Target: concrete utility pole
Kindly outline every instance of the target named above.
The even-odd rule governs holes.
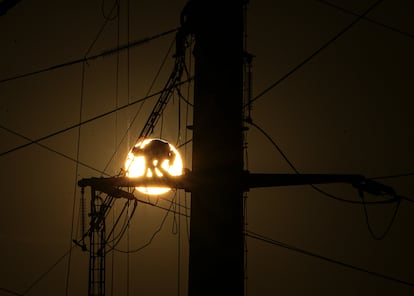
[[[191,197],[191,214],[189,268],[189,296],[212,295],[243,295],[244,285],[243,203],[242,174],[243,167],[242,134],[243,65],[243,0],[237,0],[194,0],[187,5],[188,17],[187,24],[195,37],[195,47],[194,51],[195,63],[193,142],[193,165],[192,172],[194,179]]]

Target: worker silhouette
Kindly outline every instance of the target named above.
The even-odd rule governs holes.
[[[176,154],[172,151],[170,146],[168,143],[161,140],[154,139],[143,147],[134,147],[132,152],[136,157],[143,156],[145,159],[145,170],[146,174],[150,169],[152,176],[157,176],[156,169],[161,172],[163,176],[170,175],[168,171],[161,166],[164,161],[168,159],[168,165],[171,166],[175,160]]]

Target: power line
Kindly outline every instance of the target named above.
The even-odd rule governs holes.
[[[357,201],[345,199],[331,194],[321,189],[313,184],[309,184],[314,190],[328,197],[338,201],[354,204],[362,204],[364,208],[364,213],[367,226],[369,231],[371,235],[374,239],[379,240],[383,239],[389,232],[396,218],[398,212],[402,197],[395,194],[392,199],[382,201],[378,201],[368,202],[363,199],[363,193],[359,191],[362,201]],[[369,218],[367,208],[366,206],[369,204],[381,204],[392,203],[396,201],[397,205],[394,211],[394,213],[388,225],[382,235],[377,236],[374,232],[369,222]],[[300,174],[299,170],[295,167],[287,157],[282,150],[277,144],[261,127],[249,120],[247,122],[259,130],[273,145],[279,152],[295,173]],[[414,202],[414,200],[408,199],[407,200]]]
[[[74,244],[70,249],[66,252],[53,264],[44,272],[22,293],[21,296],[25,296],[26,295],[42,280],[69,254],[75,246]]]
[[[339,201],[354,204],[381,204],[392,203],[396,201],[400,198],[400,196],[396,196],[392,199],[381,201],[365,202],[350,200],[339,197],[338,197],[327,192],[312,184],[309,184],[314,190],[326,196]],[[301,174],[299,170],[296,168],[276,142],[273,139],[270,135],[259,126],[252,121],[251,120],[246,122],[251,125],[261,132],[271,143],[278,151],[283,158],[288,164],[291,168],[296,174]]]
[[[9,10],[11,9],[21,1],[22,0],[4,0],[0,2],[0,16],[6,15]]]
[[[385,229],[382,234],[379,235],[375,234],[375,233],[369,221],[368,209],[367,208],[366,204],[363,204],[364,213],[367,226],[370,234],[373,239],[377,240],[381,240],[385,238],[389,232],[396,219],[399,208],[401,204],[401,198],[399,198],[396,205],[392,216],[390,220],[390,221]],[[364,193],[360,192],[361,197],[364,202],[363,194]]]
[[[115,150],[113,153],[105,166],[104,171],[106,171],[106,170],[114,158],[121,145],[125,139],[139,115],[146,101],[143,101],[139,107],[132,120],[128,125],[128,126],[122,137]],[[175,38],[171,43],[159,67],[155,76],[152,81],[148,90],[146,94],[146,96],[148,96],[156,82],[166,62],[169,55],[174,44]],[[129,97],[128,95],[128,99],[129,101]]]
[[[393,277],[376,272],[372,271],[334,259],[318,254],[296,247],[264,236],[251,231],[246,230],[245,235],[249,237],[269,244],[278,246],[284,248],[313,257],[319,259],[338,265],[362,272],[387,280],[412,287],[414,287],[414,283],[413,283]]]
[[[71,224],[69,242],[69,247],[72,245],[73,241],[74,227],[75,215],[77,191],[77,186],[79,167],[80,146],[81,140],[81,125],[79,125],[77,129],[76,157],[76,161],[74,179],[73,200],[71,220]],[[85,83],[85,61],[82,65],[81,80],[80,100],[79,107],[79,123],[83,122],[82,121],[83,108]],[[68,262],[66,272],[65,295],[68,296],[69,294],[70,273],[71,269],[72,253],[70,250],[68,257]]]
[[[38,142],[37,142],[33,144],[35,144],[44,149],[54,153],[73,162],[95,171],[103,175],[109,176],[109,174],[103,171],[93,167],[92,166],[65,154],[54,149],[48,146]],[[34,142],[34,140],[19,133],[11,129],[0,124],[0,128],[12,134],[17,136],[30,142]]]
[[[148,241],[148,242],[139,247],[135,249],[126,251],[114,248],[113,249],[121,253],[134,253],[138,252],[147,247],[151,244],[156,236],[162,229],[165,223],[167,217],[170,212],[174,212],[175,214],[175,211],[172,211],[172,207],[174,203],[174,202],[172,202],[166,212],[159,226],[152,235]],[[177,193],[177,191],[176,190],[174,194],[173,201],[174,201]],[[152,205],[151,203],[148,204]]]
[[[94,55],[87,57],[87,56],[78,59],[63,63],[33,71],[27,73],[14,76],[6,78],[0,80],[0,84],[18,79],[27,77],[46,72],[73,65],[84,62],[86,62],[102,57],[114,54],[114,53],[125,50],[129,48],[142,45],[162,37],[168,35],[177,31],[177,28],[171,30],[160,33],[156,35],[138,40],[135,41],[122,46],[107,50],[99,54]]]
[[[399,29],[385,24],[367,17],[363,17],[363,20],[374,24],[384,28],[391,31],[402,35],[409,38],[414,38],[414,34],[404,31],[403,31]],[[338,5],[325,0],[313,0],[315,1],[331,7],[350,15],[356,16],[360,16],[360,15],[352,11]]]
[[[21,294],[15,291],[9,289],[3,288],[0,287],[0,291],[3,292],[10,294],[10,295],[23,296],[23,294]]]
[[[105,167],[105,169],[103,170],[98,169],[88,164],[78,160],[43,144],[39,143],[39,140],[34,140],[24,135],[1,124],[0,123],[0,128],[8,132],[26,140],[60,156],[67,159],[71,161],[79,164],[103,175],[110,176],[106,171],[110,161],[113,159],[114,155],[113,154]],[[171,45],[168,51],[162,62],[146,95],[148,96],[154,84],[160,73],[160,72],[164,65],[171,49]],[[133,123],[136,119],[141,109],[142,105],[138,111],[135,115],[126,132],[123,136],[117,148],[119,148],[126,136],[128,131],[131,127]],[[190,140],[179,146],[180,147],[192,141]],[[151,97],[156,95],[160,93],[156,93],[151,95]],[[147,100],[144,100],[140,103],[144,103]],[[140,102],[134,102],[132,104],[138,103]]]
[[[108,23],[110,19],[109,18],[105,18],[105,20],[101,26],[92,43],[91,43],[84,56],[84,58],[86,58],[92,50],[94,46],[98,40],[100,36],[104,30],[104,29]],[[117,1],[115,1],[110,11],[110,14],[112,14],[112,13],[117,6]]]
[[[101,4],[101,8],[102,16],[109,21],[113,21],[114,20],[118,17],[119,17],[119,12],[117,9],[117,13],[115,15],[111,16],[113,11],[113,8],[111,8],[110,12],[107,14],[106,15],[105,8],[105,0],[102,0]],[[119,4],[120,0],[115,0],[113,5],[117,4],[118,6]]]
[[[136,100],[132,102],[111,110],[76,124],[70,126],[47,135],[33,140],[28,143],[21,145],[0,153],[0,157],[1,157],[29,146],[50,138],[68,131],[101,118],[105,117],[113,113],[118,111],[129,107],[149,99],[155,96],[159,95],[166,90],[162,90],[152,94]],[[184,84],[193,79],[191,78],[174,85],[172,88],[176,87],[178,85]]]
[[[352,22],[340,31],[332,38],[325,43],[309,56],[300,63],[293,68],[287,73],[269,86],[253,98],[249,103],[250,104],[255,101],[262,97],[271,90],[280,84],[310,61],[325,49],[334,42],[345,33],[348,31],[362,19],[378,5],[384,0],[378,0],[372,5],[361,15],[360,15]]]

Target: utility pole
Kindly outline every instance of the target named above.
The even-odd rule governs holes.
[[[193,143],[192,173],[195,181],[193,185],[191,196],[190,246],[189,257],[189,296],[212,295],[243,295],[244,279],[243,197],[242,180],[243,161],[242,134],[243,67],[243,0],[212,1],[208,0],[195,0],[188,3],[188,25],[193,31],[196,46],[194,50],[195,64]]]
[[[181,176],[143,177],[133,178],[121,177],[81,179],[78,183],[80,187],[90,186],[92,191],[97,190],[105,193],[110,197],[134,200],[134,195],[122,189],[123,187],[156,186],[184,189],[191,192],[191,207],[188,296],[221,295],[244,296],[244,237],[243,192],[252,188],[332,183],[350,183],[362,193],[366,192],[377,195],[389,194],[397,198],[392,188],[357,175],[307,174],[256,174],[243,171],[243,61],[244,57],[243,48],[244,29],[243,10],[246,0],[189,0],[181,16],[182,28],[177,36],[178,40],[189,34],[194,35],[196,44],[194,49],[195,65],[192,171]],[[150,126],[154,125],[166,101],[156,111]],[[104,226],[104,220],[101,224],[92,224],[91,232],[99,237],[98,228],[93,228],[94,225]],[[93,268],[89,268],[101,275],[104,267]],[[104,285],[104,280],[99,281],[100,286]],[[108,209],[99,205],[99,210]],[[96,256],[103,263],[104,258]],[[103,289],[97,295],[103,295]]]

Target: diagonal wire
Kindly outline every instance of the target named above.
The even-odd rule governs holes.
[[[76,160],[75,174],[74,179],[74,184],[73,199],[71,225],[69,244],[70,247],[72,243],[74,231],[75,211],[76,206],[77,186],[79,167],[80,144],[81,142],[81,125],[79,125],[77,132]],[[83,104],[84,99],[85,77],[85,63],[83,63],[82,66],[81,82],[79,114],[79,122],[82,122]],[[70,250],[68,257],[68,261],[66,273],[65,294],[67,296],[69,293],[69,287],[70,277],[71,265],[72,253]]]
[[[267,237],[251,231],[246,230],[245,235],[249,237],[269,244],[277,246],[310,256],[325,261],[348,268],[365,273],[387,280],[412,287],[414,287],[414,283],[403,280],[376,272],[372,271],[350,264],[315,253],[293,246],[273,239]]]
[[[280,84],[301,68],[309,62],[338,39],[339,38],[348,31],[376,7],[384,0],[377,0],[374,4],[369,7],[364,13],[360,15],[352,22],[345,27],[340,31],[333,37],[325,43],[309,56],[300,63],[293,68],[287,73],[258,94],[248,103],[250,104],[255,101],[262,97],[274,88]],[[248,106],[246,104],[244,107]]]
[[[95,168],[88,164],[83,162],[63,153],[56,150],[48,146],[38,142],[37,142],[33,144],[35,144],[44,149],[54,153],[60,156],[85,167],[102,174],[108,176],[110,175],[107,173],[96,168]],[[34,142],[34,140],[15,131],[11,129],[0,124],[0,128],[12,134],[17,136],[30,142]]]
[[[117,145],[116,149],[115,150],[108,161],[103,171],[106,171],[108,167],[114,158],[120,147],[123,142],[128,134],[137,118],[141,111],[146,101],[147,100],[144,100],[139,107],[132,120],[129,124],[121,139]],[[167,51],[166,55],[165,55],[157,72],[145,96],[148,96],[149,94],[152,90],[165,64],[173,46],[175,41],[175,39],[174,39],[171,44]],[[128,98],[129,100],[129,95]]]
[[[369,216],[367,207],[366,203],[363,203],[364,214],[367,227],[369,232],[371,236],[374,240],[383,240],[387,235],[391,229],[396,219],[400,205],[401,205],[402,198],[399,198],[396,205],[389,223],[388,224],[384,231],[380,234],[376,234],[373,229],[369,220]],[[360,192],[361,197],[363,202],[365,201],[362,192]]]
[[[49,274],[65,257],[69,255],[69,254],[75,246],[74,244],[73,246],[60,257],[59,257],[57,261],[53,264],[44,272],[22,293],[22,296],[24,296],[28,294],[33,288]]]
[[[126,251],[114,248],[114,250],[119,252],[122,253],[134,253],[138,252],[147,247],[151,244],[156,236],[162,229],[165,223],[167,217],[170,212],[175,213],[177,212],[171,209],[174,203],[172,202],[166,212],[159,226],[152,235],[150,239],[146,243],[139,247],[135,249]],[[175,200],[175,199],[177,192],[176,190],[174,194],[173,200]]]
[[[399,34],[406,37],[410,38],[414,38],[414,34],[404,31],[389,25],[380,22],[367,17],[363,17],[363,20],[374,24]],[[360,16],[360,15],[352,11],[326,0],[313,0],[315,1],[331,7],[350,15],[356,16]]]
[[[177,28],[176,28],[148,37],[132,42],[122,46],[104,51],[102,53],[86,57],[81,58],[63,63],[44,68],[10,77],[2,79],[0,79],[0,84],[3,83],[31,76],[50,71],[80,63],[89,61],[94,60],[100,57],[108,56],[120,51],[126,50],[126,49],[142,45],[154,40],[168,35],[177,31]]]
[[[3,288],[0,287],[0,291],[3,292],[10,294],[10,295],[23,296],[23,294],[21,294],[15,291],[9,289]]]
[[[129,107],[142,102],[151,98],[155,96],[159,95],[165,91],[165,89],[153,93],[145,97],[136,100],[132,102],[111,110],[76,124],[70,126],[52,133],[36,139],[29,142],[0,153],[0,157],[4,156],[8,154],[37,143],[50,138],[68,131],[78,127],[79,126],[92,122],[96,120],[107,116],[113,113],[118,111]],[[191,78],[184,81],[178,83],[170,89],[172,89],[179,85],[187,83],[193,79]]]

